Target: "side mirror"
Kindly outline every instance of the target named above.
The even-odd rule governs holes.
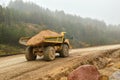
[[[99,80],[109,80],[109,77],[105,75],[101,75],[103,76],[100,76]]]

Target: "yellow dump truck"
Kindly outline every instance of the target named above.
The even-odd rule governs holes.
[[[59,53],[61,57],[67,57],[69,56],[69,52],[70,44],[68,39],[65,39],[65,32],[61,32],[60,34],[53,32],[49,30],[44,30],[46,31],[43,31],[38,34],[37,35],[30,38],[28,37],[24,37],[20,38],[19,43],[23,45],[27,46],[25,56],[27,60],[27,61],[31,61],[36,59],[37,55],[39,56],[43,56],[44,60],[50,61],[55,59],[55,54],[58,53]]]

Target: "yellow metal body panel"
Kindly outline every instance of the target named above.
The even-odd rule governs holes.
[[[53,36],[55,37],[51,36],[52,37],[48,36],[50,37],[44,37],[44,41],[42,42],[54,43],[63,43],[64,36]]]

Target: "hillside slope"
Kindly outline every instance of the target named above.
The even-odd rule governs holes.
[[[79,16],[67,14],[63,11],[57,11],[57,10],[53,12],[48,9],[43,8],[33,3],[28,2],[24,2],[21,0],[14,0],[16,1],[11,1],[7,7],[6,8],[0,7],[0,15],[1,19],[0,24],[0,37],[1,39],[0,44],[8,44],[12,45],[13,44],[18,45],[18,41],[21,36],[32,36],[39,32],[40,31],[45,29],[49,29],[58,32],[64,31],[67,32],[66,38],[70,38],[72,37],[74,39],[70,39],[71,43],[74,48],[92,46],[100,45],[111,44],[119,43],[120,41],[120,36],[119,38],[120,30],[120,25],[105,25],[107,24],[103,21],[95,20],[88,18],[83,18]],[[8,40],[9,38],[9,42]]]

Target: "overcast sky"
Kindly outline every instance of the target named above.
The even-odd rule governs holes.
[[[108,24],[120,24],[120,0],[23,0],[26,1],[31,1],[43,7],[48,8],[51,10],[53,10],[53,11],[57,9],[58,10],[63,10],[67,13],[74,14],[78,15],[82,17],[89,17],[94,19],[103,20]],[[0,0],[0,4],[4,5],[8,3],[11,0]]]

